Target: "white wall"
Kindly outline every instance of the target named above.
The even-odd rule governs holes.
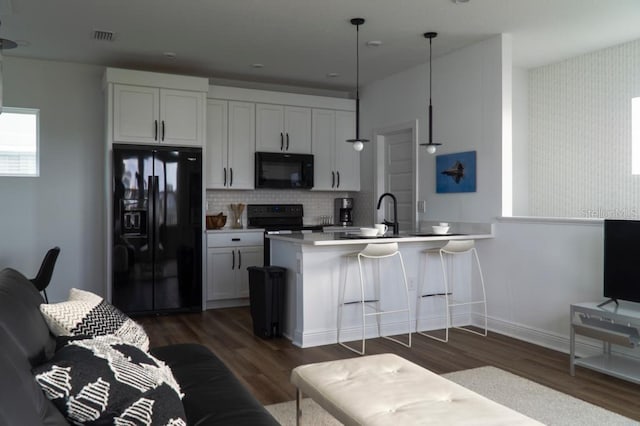
[[[553,221],[540,219],[533,221],[498,219],[501,213],[502,90],[512,86],[512,97],[514,176],[514,191],[522,191],[528,180],[528,170],[517,169],[517,164],[527,160],[527,110],[526,70],[513,69],[513,85],[501,85],[502,50],[504,43],[502,35],[433,60],[433,101],[435,109],[434,140],[444,143],[437,153],[445,153],[477,150],[478,172],[477,192],[473,194],[435,194],[434,158],[421,151],[419,168],[420,198],[427,200],[427,211],[423,219],[478,222],[496,222],[494,239],[479,241],[478,248],[487,286],[489,325],[492,330],[559,350],[569,351],[569,305],[573,303],[604,300],[602,296],[602,223],[598,221]],[[418,66],[374,83],[363,89],[363,120],[366,136],[374,129],[418,119],[422,141],[426,136],[427,66]],[[373,190],[374,149],[364,148],[362,159],[362,188]],[[578,338],[578,351],[584,353],[598,348],[594,341]],[[527,206],[519,192],[514,197],[518,212]],[[506,62],[511,57],[505,54]]]
[[[20,271],[28,277],[35,276],[46,251],[53,246],[60,246],[61,251],[48,292],[51,301],[66,300],[69,288],[76,287],[104,294],[104,236],[103,203],[104,173],[103,98],[101,90],[103,67],[8,57],[3,60],[4,105],[8,106],[40,109],[40,177],[0,177],[0,268],[11,267]]]
[[[501,213],[501,171],[500,164],[502,135],[501,84],[501,53],[503,36],[498,36],[459,50],[433,60],[432,99],[434,110],[434,141],[442,143],[436,155],[473,150],[477,151],[477,192],[460,194],[436,194],[435,189],[435,157],[420,150],[418,200],[426,200],[426,213],[421,217],[451,221],[490,221]],[[428,136],[428,63],[407,70],[366,86],[362,93],[362,134],[371,137],[374,130],[418,119],[419,123],[418,133],[420,142],[425,143]],[[371,146],[362,151],[362,175],[361,186],[364,191],[373,190],[374,157],[375,147]]]
[[[512,109],[513,131],[513,166],[512,170],[513,188],[513,216],[525,216],[529,215],[529,187],[528,134],[528,70],[514,67],[512,75],[513,81],[513,94]]]

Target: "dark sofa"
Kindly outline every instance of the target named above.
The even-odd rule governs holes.
[[[39,306],[44,300],[29,280],[13,269],[7,268],[0,272],[0,425],[57,425],[68,424],[56,407],[46,397],[33,377],[31,370],[54,355],[56,342],[39,310]],[[171,367],[175,377],[185,395],[183,401],[188,425],[279,425],[275,420],[238,380],[228,368],[206,347],[196,344],[181,344],[154,348],[150,352]]]

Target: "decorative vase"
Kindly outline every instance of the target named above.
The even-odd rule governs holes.
[[[244,210],[245,205],[241,203],[236,204],[230,204],[231,214],[232,212],[232,217],[231,228],[238,229],[243,227],[242,215]]]

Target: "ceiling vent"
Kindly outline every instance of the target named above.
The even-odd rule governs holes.
[[[111,31],[99,30],[94,29],[92,33],[92,37],[94,40],[107,41],[113,41],[115,37],[115,33]]]

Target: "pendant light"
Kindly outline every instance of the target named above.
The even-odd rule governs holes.
[[[359,107],[359,42],[359,26],[364,24],[365,20],[362,18],[354,18],[349,21],[356,27],[356,128],[355,126],[356,135],[354,139],[349,139],[345,141],[353,144],[353,148],[357,151],[361,151],[364,147],[363,142],[369,142],[369,139],[360,138],[359,127],[359,120],[360,116]]]
[[[2,70],[2,54],[3,50],[14,49],[18,45],[13,41],[6,39],[0,38],[0,113],[2,113],[2,107],[3,103],[2,102],[3,98],[2,91],[3,93]]]
[[[436,32],[427,32],[423,34],[425,38],[429,39],[429,97],[428,120],[428,142],[419,145],[425,146],[428,153],[433,155],[436,151],[436,147],[443,144],[433,142],[433,110],[431,97],[432,89],[431,90],[432,84],[432,39],[438,36]]]

